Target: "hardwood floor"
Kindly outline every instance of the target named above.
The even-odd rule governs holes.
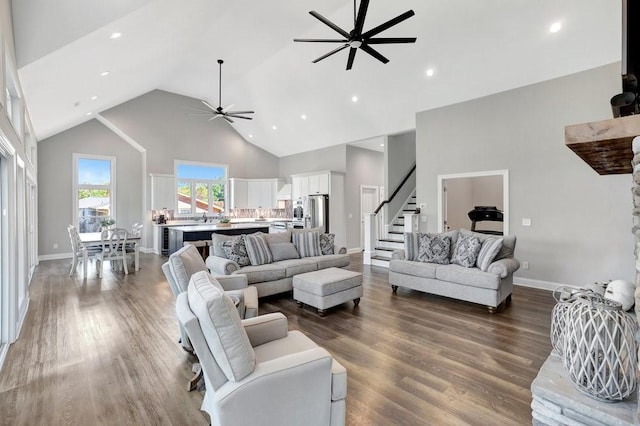
[[[288,294],[261,300],[261,314],[280,311],[288,317],[290,329],[299,329],[333,354],[348,369],[347,425],[518,425],[531,424],[529,385],[551,349],[548,334],[553,300],[549,292],[519,287],[514,290],[512,306],[501,313],[489,315],[485,307],[399,288],[397,295],[392,294],[384,268],[361,266],[361,255],[352,255],[352,269],[364,272],[364,295],[358,309],[351,302],[328,311],[323,319],[310,307],[299,308]],[[80,273],[68,278],[68,260],[40,262],[30,289],[32,302],[19,339],[10,349],[0,376],[0,425],[103,424],[107,425],[140,424],[207,424],[209,418],[199,410],[203,394],[185,391],[193,358],[180,348],[173,298],[160,267],[166,258],[141,254],[141,271],[125,276],[106,268],[103,280],[95,279],[95,269],[90,266],[88,279],[83,281]]]

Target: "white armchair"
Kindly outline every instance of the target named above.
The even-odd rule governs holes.
[[[265,315],[249,319],[241,320],[232,302],[217,281],[205,272],[198,272],[192,276],[186,293],[182,293],[177,297],[176,308],[179,321],[186,329],[202,367],[206,389],[201,409],[209,414],[212,425],[255,425],[259,424],[296,425],[345,425],[345,402],[347,383],[346,369],[327,352],[299,331],[288,332],[287,318],[279,313]]]

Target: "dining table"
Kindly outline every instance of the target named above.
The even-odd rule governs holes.
[[[96,248],[102,247],[102,232],[91,232],[87,233],[79,233],[80,239],[86,249],[85,253],[91,251],[95,251]],[[131,233],[127,233],[126,244],[132,243],[134,244],[135,268],[136,273],[139,269],[139,250],[140,246],[141,236],[132,235]]]

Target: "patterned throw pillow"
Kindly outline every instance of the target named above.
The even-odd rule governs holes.
[[[466,235],[461,233],[455,245],[454,252],[451,261],[451,263],[459,265],[468,268],[474,267],[479,253],[482,246],[478,237]]]
[[[222,242],[221,247],[227,259],[234,261],[240,266],[247,266],[251,264],[250,260],[248,256],[244,238],[241,235],[232,239]]]
[[[257,266],[274,262],[271,252],[267,243],[262,236],[254,235],[244,235],[245,242],[248,255],[251,265]]]
[[[305,233],[297,233],[292,235],[292,241],[299,253],[301,258],[307,257],[318,256],[322,254],[320,247],[319,240],[319,234],[316,232],[307,232]]]
[[[334,254],[335,248],[335,234],[319,234],[319,242],[321,250],[322,255],[330,255]]]
[[[477,266],[483,271],[488,271],[489,266],[494,260],[502,248],[503,244],[503,238],[489,237],[482,244],[482,246],[478,255]]]
[[[447,236],[443,236],[435,234],[421,234],[417,234],[418,250],[417,261],[424,262],[442,264],[449,264],[449,256],[451,244],[451,239]]]

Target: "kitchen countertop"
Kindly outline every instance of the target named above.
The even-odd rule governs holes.
[[[237,224],[251,224],[253,225],[258,224],[269,225],[276,222],[292,222],[292,219],[270,218],[261,219],[247,218],[240,219],[231,219],[232,225]],[[215,219],[212,221],[205,222],[201,221],[170,221],[166,223],[162,224],[153,223],[153,226],[164,227],[171,227],[194,226],[207,226],[214,225],[214,221],[218,221]]]
[[[203,223],[196,225],[189,225],[179,226],[171,225],[172,229],[179,231],[186,232],[213,231],[218,230],[241,229],[266,228],[270,227],[270,223],[266,222],[247,222],[243,223],[233,223],[229,226],[218,226],[214,224]]]

